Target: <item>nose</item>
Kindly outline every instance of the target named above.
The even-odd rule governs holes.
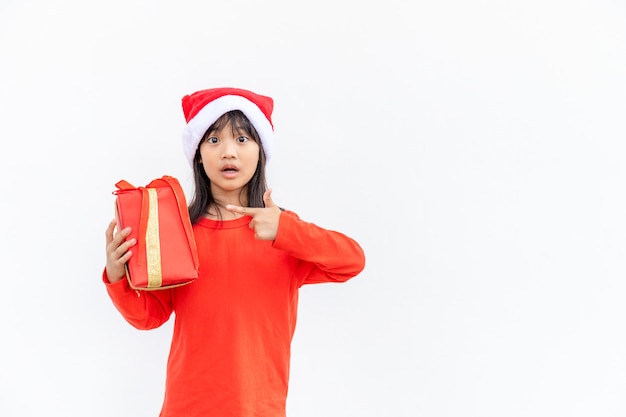
[[[222,159],[229,159],[236,158],[237,154],[236,149],[236,144],[233,142],[235,141],[227,140],[223,142],[222,151],[222,156],[221,154]]]

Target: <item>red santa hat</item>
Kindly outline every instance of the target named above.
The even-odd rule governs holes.
[[[210,126],[222,115],[233,110],[241,110],[249,120],[259,134],[267,161],[271,157],[274,138],[274,131],[271,119],[273,108],[273,98],[261,95],[242,89],[226,87],[202,90],[182,97],[182,106],[185,118],[187,123],[183,131],[183,148],[186,159],[193,167],[193,162],[199,143]]]

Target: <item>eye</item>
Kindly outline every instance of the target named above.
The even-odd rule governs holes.
[[[219,139],[217,137],[213,137],[213,136],[205,139],[205,142],[211,144],[215,144],[219,142]]]
[[[249,139],[249,138],[245,136],[240,136],[235,140],[239,143],[245,143],[250,140]]]

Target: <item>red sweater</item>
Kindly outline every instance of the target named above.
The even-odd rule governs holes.
[[[324,229],[301,220],[293,212],[285,211],[281,213],[277,236],[274,241],[258,241],[248,226],[251,217],[221,222],[202,219],[193,227],[200,260],[199,277],[194,283],[173,289],[137,292],[131,289],[125,279],[112,284],[103,276],[108,293],[116,307],[130,324],[139,329],[151,329],[162,325],[174,312],[175,322],[167,369],[165,397],[160,417],[281,417],[285,416],[290,360],[290,347],[296,324],[298,296],[298,290],[303,284],[346,281],[363,270],[365,262],[364,254],[357,242],[340,233]]]

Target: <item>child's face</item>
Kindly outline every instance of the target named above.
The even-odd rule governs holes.
[[[235,131],[229,122],[221,129],[210,132],[200,146],[200,156],[204,170],[211,182],[211,190],[214,195],[234,192],[239,193],[250,181],[256,170],[259,159],[259,144],[248,134],[244,130]]]

